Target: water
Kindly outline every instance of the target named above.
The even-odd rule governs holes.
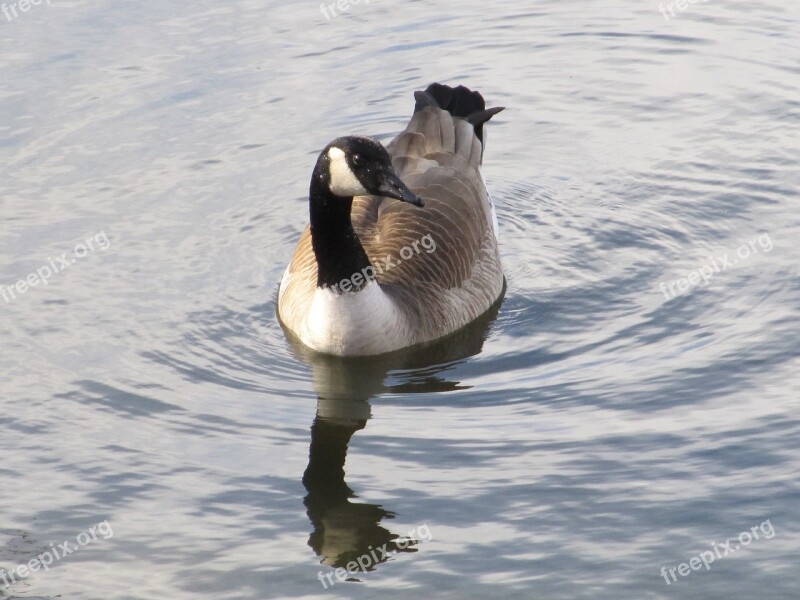
[[[774,1],[696,3],[667,21],[654,1],[489,3],[369,2],[326,20],[317,2],[148,3],[56,0],[0,20],[0,157],[0,285],[9,286],[52,263],[49,280],[0,303],[2,426],[0,565],[10,570],[85,532],[80,549],[5,589],[9,598],[372,598],[379,597],[603,599],[798,597],[797,536],[800,520],[798,211],[800,8]],[[338,134],[374,134],[385,140],[403,127],[413,107],[412,92],[435,80],[471,85],[507,110],[490,123],[485,174],[498,206],[508,290],[496,313],[440,347],[369,361],[339,361],[312,356],[287,341],[274,315],[278,282],[307,216],[307,181],[318,150]],[[352,582],[320,583],[330,568],[384,546],[398,550]],[[684,577],[676,567],[754,527],[760,538]],[[85,534],[107,520],[113,536]]]

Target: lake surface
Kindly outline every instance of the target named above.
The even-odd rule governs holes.
[[[301,598],[786,599],[800,595],[800,318],[798,185],[800,181],[800,5],[794,2],[713,0],[660,11],[658,1],[362,2],[327,18],[318,2],[162,2],[49,0],[0,18],[0,288],[1,397],[0,566],[13,573],[34,559],[53,563],[1,588],[7,598],[127,599],[140,598]],[[307,185],[318,150],[340,134],[367,134],[387,141],[404,126],[413,108],[412,92],[436,80],[478,88],[491,106],[508,107],[489,124],[485,174],[498,209],[507,290],[501,306],[453,339],[421,351],[348,362],[315,356],[288,342],[274,314],[278,283],[307,217]],[[343,583],[326,575],[360,557],[369,568]],[[66,540],[71,553],[58,559],[51,553]]]

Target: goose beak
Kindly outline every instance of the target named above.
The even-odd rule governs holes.
[[[401,180],[393,169],[388,169],[384,174],[384,179],[378,189],[378,194],[382,196],[392,198],[406,202],[418,207],[424,207],[424,201],[412,192]]]

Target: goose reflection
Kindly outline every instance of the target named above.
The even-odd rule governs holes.
[[[345,462],[349,443],[354,433],[364,428],[371,416],[370,400],[383,392],[406,393],[429,393],[464,388],[458,381],[449,380],[446,375],[454,366],[479,353],[502,303],[502,298],[479,319],[463,329],[436,343],[376,357],[344,358],[318,354],[308,349],[285,330],[295,356],[311,366],[314,389],[318,398],[316,416],[311,427],[309,462],[302,480],[307,493],[304,502],[313,529],[307,543],[321,559],[321,564],[334,568],[347,566],[352,575],[354,562],[361,558],[359,570],[372,571],[396,552],[416,552],[417,536],[402,536],[381,524],[396,515],[380,505],[352,501],[358,497],[345,481]],[[391,371],[401,371],[391,378],[401,382],[387,383],[387,377]]]

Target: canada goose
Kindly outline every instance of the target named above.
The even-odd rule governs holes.
[[[279,289],[278,316],[284,326],[304,344],[317,351],[342,356],[360,356],[380,354],[443,337],[468,324],[490,308],[503,292],[504,280],[498,251],[496,215],[479,169],[484,149],[483,124],[503,108],[486,109],[483,96],[462,86],[454,88],[434,82],[424,91],[415,91],[416,107],[408,126],[385,149],[376,139],[349,136],[335,139],[322,150],[314,168],[310,186],[310,223],[302,233]]]

